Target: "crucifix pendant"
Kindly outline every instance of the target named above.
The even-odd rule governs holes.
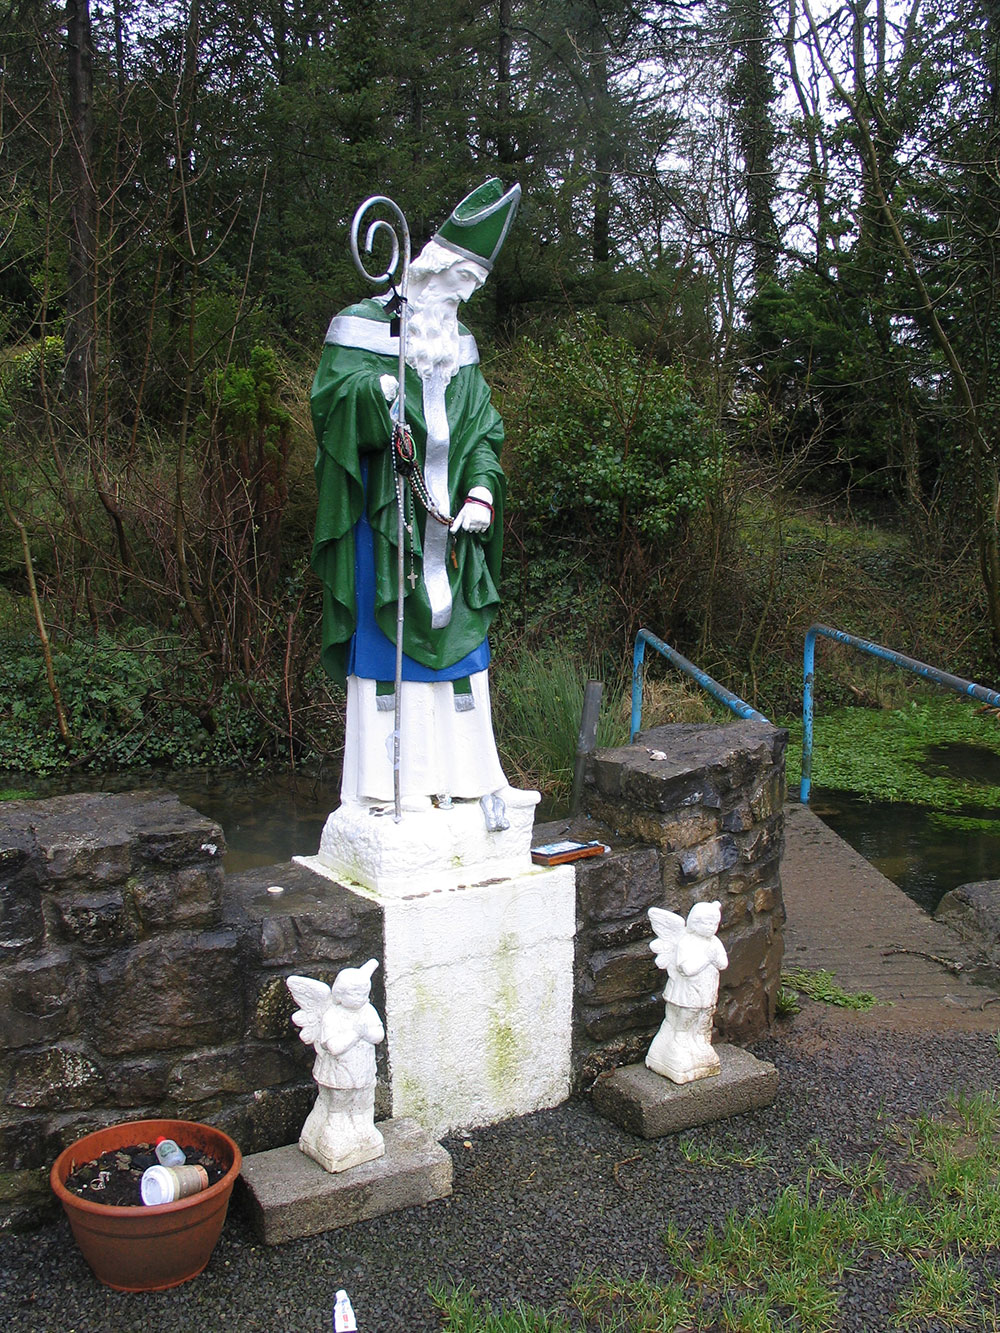
[[[412,568],[406,578],[410,585],[411,589],[414,589],[418,580],[418,577]]]

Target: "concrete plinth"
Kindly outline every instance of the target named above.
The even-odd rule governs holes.
[[[639,1063],[621,1067],[595,1083],[591,1096],[596,1111],[629,1131],[644,1138],[654,1138],[764,1107],[772,1103],[777,1092],[778,1074],[774,1066],[737,1047],[719,1044],[715,1047],[721,1066],[719,1074],[682,1085],[675,1084]]]
[[[433,892],[384,903],[384,978],[392,1115],[413,1117],[436,1137],[456,1129],[489,1124],[563,1102],[570,1093],[575,911],[574,868],[570,865],[542,869],[476,886]]]
[[[316,857],[295,857],[299,863],[348,885],[359,885],[386,897],[404,897],[417,892],[463,886],[518,874],[531,867],[530,849],[537,792],[518,792],[518,805],[512,799],[506,808],[509,828],[489,833],[479,801],[457,801],[450,807],[404,812],[398,825],[394,820],[392,807],[342,805],[327,818]]]
[[[329,1173],[293,1145],[243,1157],[240,1191],[256,1233],[264,1244],[272,1245],[328,1231],[408,1207],[429,1203],[452,1193],[452,1164],[449,1154],[411,1119],[392,1119],[377,1124],[385,1142],[385,1156],[340,1173]]]

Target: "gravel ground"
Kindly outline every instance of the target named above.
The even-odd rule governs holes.
[[[751,1048],[781,1071],[778,1098],[773,1107],[680,1136],[697,1147],[736,1154],[760,1146],[769,1155],[767,1166],[705,1169],[688,1166],[676,1136],[649,1142],[633,1138],[596,1115],[586,1099],[444,1141],[454,1161],[454,1194],[450,1199],[273,1249],[258,1245],[240,1216],[231,1216],[205,1274],[173,1291],[136,1295],[112,1292],[92,1279],[62,1219],[41,1231],[0,1240],[0,1326],[8,1333],[126,1333],[207,1333],[236,1327],[244,1333],[316,1333],[329,1331],[335,1290],[343,1285],[352,1298],[361,1333],[428,1333],[443,1326],[428,1293],[429,1283],[466,1284],[490,1302],[558,1309],[575,1277],[596,1271],[665,1280],[670,1275],[660,1238],[668,1221],[696,1232],[731,1209],[741,1213],[768,1203],[786,1184],[802,1180],[818,1143],[844,1162],[863,1157],[884,1141],[892,1123],[941,1106],[951,1091],[990,1089],[998,1084],[1000,1056],[990,1032],[874,1032],[809,1004],[801,1016]],[[843,1333],[881,1333],[890,1326],[894,1301],[910,1282],[907,1262],[870,1257],[846,1279],[841,1299]],[[1000,1242],[981,1264],[991,1283],[998,1281]]]

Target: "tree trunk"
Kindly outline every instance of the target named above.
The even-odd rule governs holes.
[[[67,300],[65,331],[65,384],[68,391],[81,405],[84,423],[89,423],[96,357],[96,198],[92,154],[93,52],[89,0],[67,0],[67,59],[69,94],[69,152],[71,189]]]
[[[514,145],[512,119],[511,73],[512,49],[511,22],[511,0],[499,0],[498,19],[497,76],[497,158],[501,168],[514,165]]]

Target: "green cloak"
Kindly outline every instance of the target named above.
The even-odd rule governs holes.
[[[311,565],[324,586],[321,662],[331,677],[345,683],[348,647],[356,625],[354,528],[366,503],[360,460],[368,457],[367,517],[373,531],[376,593],[375,621],[386,636],[395,643],[397,610],[397,517],[389,408],[380,385],[381,375],[398,375],[398,350],[383,354],[358,346],[329,341],[340,319],[365,320],[376,326],[374,341],[384,345],[391,317],[381,303],[365,300],[334,319],[311,390],[311,409],[317,444],[315,471],[319,495]],[[413,588],[405,577],[404,652],[427,668],[444,669],[457,662],[483,642],[498,607],[505,482],[499,461],[504,429],[476,360],[462,365],[446,389],[445,403],[449,427],[449,513],[456,515],[472,486],[486,486],[493,495],[494,519],[486,533],[458,532],[452,539],[447,568],[452,598],[451,620],[445,628],[431,628],[431,611],[422,577]],[[406,416],[421,467],[424,462],[426,438],[421,379],[409,366],[406,373]],[[413,498],[412,567],[420,575],[424,528],[429,519],[422,505]],[[403,569],[410,570],[410,540],[408,536]],[[459,325],[467,348],[472,336]]]

